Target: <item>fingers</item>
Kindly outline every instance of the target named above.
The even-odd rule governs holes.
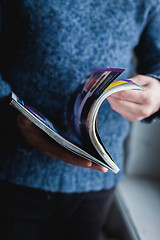
[[[151,114],[152,110],[152,109],[148,107],[148,104],[143,104],[131,102],[119,99],[113,98],[111,98],[108,100],[113,110],[114,110],[119,113],[125,118],[130,121],[138,121],[142,120],[142,119],[147,117]]]
[[[24,116],[25,115],[19,114],[17,118],[17,121],[20,126],[31,126],[33,123]]]
[[[104,173],[108,171],[108,169],[104,167],[92,162],[92,166],[90,168],[98,170],[104,172]]]
[[[135,103],[139,104],[143,103],[144,99],[145,101],[146,96],[146,92],[145,92],[142,90],[123,90],[125,91],[121,91],[113,94],[107,98],[109,101],[110,97],[111,99],[113,98],[119,100],[126,100],[126,101]]]
[[[49,157],[59,159],[76,166],[87,168],[90,168],[102,171],[102,172],[106,172],[109,170],[99,165],[94,163],[87,159],[81,157],[73,153],[62,146],[48,136],[25,117],[21,114],[19,114],[17,118],[17,123],[21,130],[22,135],[23,135],[26,142],[27,143],[31,145],[35,148]]]
[[[113,97],[119,99],[128,101],[140,104],[145,103],[145,101],[147,101],[150,96],[149,92],[152,87],[152,83],[153,85],[155,81],[153,80],[156,80],[152,78],[147,76],[141,75],[136,75],[136,76],[130,79],[131,80],[136,83],[144,87],[144,89],[138,90],[126,90],[118,92],[113,94],[109,97],[107,98]]]
[[[19,128],[20,128],[22,133],[23,133],[23,131],[33,132],[34,133],[44,135],[44,132],[34,124],[28,119],[23,115],[21,114],[19,114],[17,118],[17,124]]]
[[[160,109],[160,82],[156,79],[146,76],[140,75],[135,76],[137,77],[132,78],[132,80],[141,85],[144,86],[144,90],[127,90],[115,93],[107,98],[113,110],[114,110],[119,113],[125,118],[130,121],[139,121],[150,116],[156,112]]]
[[[107,172],[108,170],[108,169],[93,162],[87,159],[77,155],[73,153],[56,142],[52,139],[48,138],[48,136],[46,136],[46,140],[43,143],[43,144],[39,142],[37,147],[40,149],[38,150],[42,152],[46,155],[52,158],[56,158],[64,161],[73,165],[80,167],[95,169],[103,172]],[[40,136],[40,138],[44,138],[44,136]]]
[[[107,172],[108,170],[108,169],[97,164],[96,164],[89,160],[79,156],[75,154],[64,148],[57,143],[55,141],[54,146],[54,152],[53,149],[53,144],[52,146],[52,150],[49,146],[49,144],[47,144],[48,151],[45,151],[45,154],[50,157],[52,158],[56,158],[55,157],[64,161],[73,165],[86,168],[90,168],[102,171],[103,172]]]
[[[136,83],[144,87],[150,83],[151,82],[151,78],[153,78],[145,75],[141,75],[139,74],[131,78],[130,79]]]

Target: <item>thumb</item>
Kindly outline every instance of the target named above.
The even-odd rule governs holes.
[[[33,124],[30,120],[23,115],[21,114],[19,114],[17,118],[17,121],[18,125],[23,126],[21,125],[26,126],[32,126]]]

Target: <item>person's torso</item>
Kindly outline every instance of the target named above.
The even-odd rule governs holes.
[[[47,115],[50,119],[62,124],[69,97],[90,68],[102,68],[113,67],[126,69],[123,77],[128,77],[130,70],[132,58],[132,50],[137,44],[144,25],[144,16],[146,12],[145,4],[141,1],[121,0],[106,1],[102,0],[79,0],[75,1],[69,0],[63,1],[47,0],[45,1],[41,0],[37,1],[33,0],[6,0],[6,19],[4,32],[6,36],[5,43],[3,47],[5,59],[2,71],[4,79],[10,83],[14,91],[43,113]],[[139,7],[142,11],[139,15]]]

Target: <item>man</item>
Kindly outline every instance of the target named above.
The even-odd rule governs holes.
[[[4,0],[1,5],[2,13],[1,50],[1,76],[0,87],[1,111],[3,115],[1,119],[1,140],[2,138],[0,173],[2,195],[0,212],[1,218],[1,231],[2,239],[64,239],[64,237],[72,239],[98,239],[105,218],[113,196],[113,189],[120,180],[123,173],[123,143],[128,133],[130,121],[144,120],[149,121],[159,116],[160,100],[160,60],[160,37],[159,30],[160,18],[159,14],[160,6],[159,0],[146,1],[142,0],[96,1],[89,0],[85,1],[25,0]],[[11,90],[41,112],[62,129],[67,128],[65,115],[70,94],[74,91],[78,84],[90,68],[97,68],[116,67],[125,68],[124,78],[130,77],[132,66],[132,53],[135,48],[138,61],[137,70],[139,74],[132,79],[144,87],[143,91],[130,90],[121,92],[109,97],[102,105],[98,115],[98,128],[104,144],[121,170],[117,175],[85,159],[78,157],[64,149],[52,140],[47,137],[28,120],[9,108],[6,99]]]

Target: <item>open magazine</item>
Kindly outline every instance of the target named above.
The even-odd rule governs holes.
[[[107,168],[116,173],[120,170],[113,160],[102,142],[97,130],[97,117],[98,111],[102,103],[107,97],[116,92],[121,91],[127,89],[141,89],[143,88],[130,80],[116,80],[119,75],[125,70],[123,69],[116,69],[113,68],[109,69],[92,69],[86,76],[79,85],[76,90],[71,97],[69,104],[67,117],[68,121],[68,129],[70,133],[63,132],[36,110],[32,108],[28,105],[22,100],[17,97],[15,93],[12,92],[11,96],[11,100],[10,104],[27,117],[31,121],[37,126],[41,129],[52,138],[64,147],[78,155],[90,160],[93,162],[103,166]],[[69,135],[73,135],[73,138],[68,138]]]

